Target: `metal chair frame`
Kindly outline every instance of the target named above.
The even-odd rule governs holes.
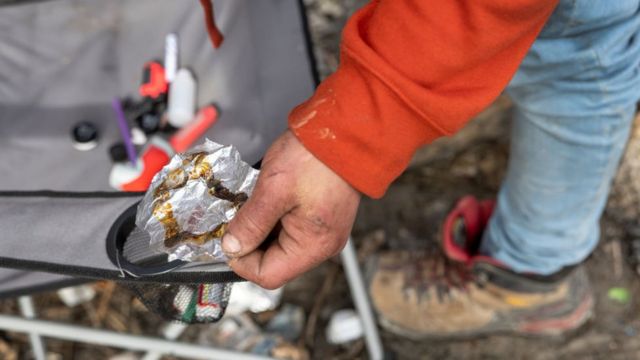
[[[230,359],[247,360],[268,359],[267,357],[176,341],[187,325],[170,323],[170,330],[165,332],[165,339],[161,338],[128,334],[76,325],[37,319],[36,310],[30,295],[19,297],[19,306],[22,316],[0,315],[0,329],[25,333],[29,335],[31,347],[35,360],[46,360],[46,347],[43,337],[93,344],[146,352],[143,360],[158,360],[162,354],[197,359]],[[361,271],[359,266],[353,241],[349,238],[345,247],[340,254],[346,277],[350,288],[350,292],[364,329],[364,338],[369,357],[373,360],[381,360],[384,356],[382,344]]]

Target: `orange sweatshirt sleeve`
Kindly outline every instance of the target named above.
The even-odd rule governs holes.
[[[358,190],[374,198],[382,196],[391,182],[406,168],[414,152],[421,146],[437,138],[455,133],[471,118],[492,102],[506,86],[559,0],[374,0],[353,15],[343,30],[340,66],[335,73],[323,81],[310,99],[293,109],[289,117],[289,127],[309,151]]]

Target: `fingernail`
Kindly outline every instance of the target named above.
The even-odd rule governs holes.
[[[231,234],[227,233],[229,234],[225,234],[222,240],[222,248],[225,253],[229,256],[230,255],[238,254],[241,250],[241,245],[237,238]]]

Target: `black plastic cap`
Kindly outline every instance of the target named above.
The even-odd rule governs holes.
[[[109,150],[109,154],[112,161],[115,162],[124,162],[128,160],[128,157],[125,145],[121,142],[117,142],[110,146]]]
[[[77,143],[83,144],[95,141],[98,139],[98,129],[95,124],[87,121],[83,121],[76,124],[73,128],[71,134],[73,140]]]
[[[160,118],[157,114],[153,113],[145,113],[136,119],[137,124],[142,130],[146,135],[152,134],[158,131],[160,127]]]

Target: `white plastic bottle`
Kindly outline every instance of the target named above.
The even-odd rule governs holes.
[[[181,68],[177,72],[173,81],[170,86],[167,112],[168,122],[173,126],[179,128],[187,124],[194,118],[195,112],[196,90],[196,84],[195,79],[189,69]]]

